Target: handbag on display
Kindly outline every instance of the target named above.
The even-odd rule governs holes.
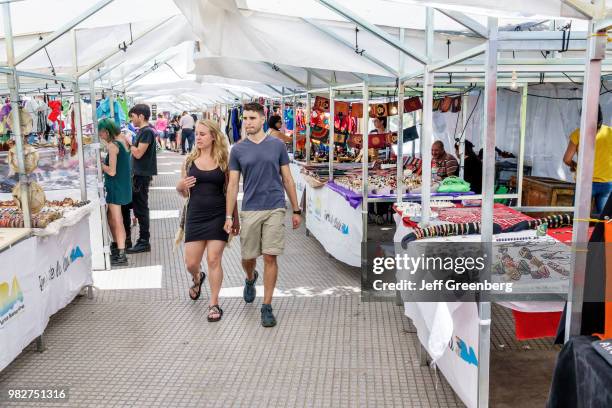
[[[450,110],[453,103],[453,98],[452,98],[449,96],[445,96],[441,101],[440,103],[439,110],[444,113],[448,112]]]
[[[361,148],[361,147],[363,143],[363,135],[361,134],[351,134],[349,137],[348,143],[350,147],[355,148]]]
[[[413,126],[403,129],[403,143],[415,140],[419,138],[418,132],[416,126]]]
[[[363,116],[363,104],[361,103],[352,103],[351,105],[351,109],[350,116],[357,118],[362,118]]]
[[[324,97],[318,96],[315,97],[314,109],[317,110],[325,112],[329,112],[329,99]]]
[[[382,148],[386,146],[386,133],[384,134],[380,134],[374,133],[369,135],[368,142],[368,147],[371,148]]]
[[[438,111],[440,107],[440,105],[442,101],[442,99],[434,99],[433,102],[432,110],[434,111]]]
[[[340,114],[348,116],[349,114],[349,105],[347,102],[343,102],[339,101],[340,102],[335,102],[334,105],[335,115],[339,115]]]
[[[394,116],[398,114],[398,103],[396,102],[391,102],[387,103],[387,108],[388,116]]]
[[[419,97],[410,97],[412,98],[405,99],[404,102],[404,112],[407,113],[418,110],[422,109],[422,105],[421,101]]]
[[[458,97],[453,98],[451,112],[456,113],[461,111],[461,107],[462,103],[461,97],[460,96]]]
[[[387,104],[385,103],[376,103],[378,104],[374,104],[370,105],[369,110],[369,115],[371,118],[382,117],[387,117],[388,115]]]
[[[398,139],[398,135],[396,132],[386,133],[386,145],[389,146],[395,144],[397,144]]]

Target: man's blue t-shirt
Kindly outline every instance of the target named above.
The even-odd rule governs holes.
[[[258,145],[247,138],[232,147],[229,162],[229,169],[233,171],[241,171],[243,178],[243,190],[244,194],[242,205],[242,211],[255,211],[268,210],[285,207],[285,194],[280,171],[280,167],[289,164],[289,159],[284,142],[272,136],[266,136]]]

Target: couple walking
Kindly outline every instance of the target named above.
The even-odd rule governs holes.
[[[289,158],[283,142],[264,133],[263,128],[265,120],[263,105],[251,103],[244,105],[243,117],[247,138],[233,146],[230,154],[227,138],[215,122],[209,120],[197,121],[195,133],[195,147],[186,159],[182,171],[182,177],[176,187],[178,192],[187,199],[181,218],[181,229],[184,230],[186,267],[192,276],[193,284],[189,290],[190,299],[196,300],[200,297],[202,285],[207,275],[201,271],[201,262],[206,251],[211,296],[207,316],[208,321],[219,321],[223,314],[218,298],[223,278],[221,262],[224,249],[230,236],[240,234],[242,265],[246,275],[243,297],[246,303],[252,303],[256,296],[255,286],[260,274],[255,270],[257,258],[262,254],[264,259],[263,281],[264,285],[263,303],[261,309],[261,321],[264,328],[277,325],[271,304],[278,273],[277,257],[283,253],[285,242],[285,190],[293,208],[292,225],[295,230],[301,224],[301,212],[298,205],[295,186],[289,167]],[[243,197],[241,217],[238,217],[237,200],[241,174],[243,179]]]

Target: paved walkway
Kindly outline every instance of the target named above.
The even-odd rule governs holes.
[[[259,309],[263,289],[258,286],[258,299],[251,305],[245,304],[241,296],[244,276],[240,266],[239,242],[233,242],[224,255],[223,266],[225,273],[221,305],[226,313],[221,322],[206,322],[208,288],[198,302],[188,299],[189,278],[183,267],[182,249],[174,250],[173,243],[181,200],[174,191],[182,157],[173,153],[159,155],[159,172],[151,191],[152,227],[152,253],[130,256],[130,268],[95,273],[95,299],[79,298],[52,318],[45,334],[48,350],[41,354],[31,345],[8,367],[0,373],[0,388],[12,386],[61,386],[70,388],[68,403],[47,404],[51,407],[377,407],[454,407],[462,405],[448,384],[432,368],[419,366],[417,335],[400,308],[392,303],[361,303],[359,296],[359,270],[345,266],[329,257],[313,237],[307,237],[303,228],[288,233],[286,254],[280,258],[278,293],[273,303],[279,325],[271,329],[261,328]],[[512,322],[508,313],[503,314],[493,329],[492,350],[505,343],[516,350],[524,346],[512,340]],[[531,348],[548,348],[544,343],[531,342]]]
[[[208,324],[206,317],[208,288],[198,302],[188,299],[189,278],[183,267],[182,249],[174,251],[173,244],[181,201],[174,190],[182,157],[171,152],[159,155],[159,173],[151,190],[152,228],[152,253],[130,256],[130,268],[96,273],[95,299],[79,298],[52,318],[46,332],[47,351],[38,354],[33,343],[8,367],[0,373],[0,388],[12,385],[68,386],[70,399],[67,404],[55,403],[47,406],[94,407],[311,407],[382,407],[454,407],[460,404],[450,387],[429,368],[419,366],[416,334],[400,308],[391,303],[361,303],[359,297],[359,270],[345,266],[329,257],[314,238],[306,236],[303,228],[288,233],[286,254],[280,258],[278,293],[273,303],[279,325],[271,329],[261,328],[259,309],[263,288],[258,286],[258,299],[249,306],[241,298],[244,275],[240,266],[239,241],[232,242],[223,259],[225,276],[221,301],[225,314],[221,322]]]

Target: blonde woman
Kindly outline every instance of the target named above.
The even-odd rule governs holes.
[[[206,250],[211,294],[208,311],[208,321],[214,322],[221,319],[223,311],[219,306],[218,296],[222,285],[223,275],[221,264],[222,255],[229,237],[228,233],[224,231],[226,200],[226,186],[228,175],[228,165],[229,147],[227,139],[216,123],[210,120],[199,120],[196,125],[195,147],[186,158],[181,180],[177,183],[177,191],[188,199],[185,214],[184,226],[185,234],[185,258],[186,268],[192,274],[193,282],[188,294],[193,301],[199,299],[203,282],[206,276],[201,270],[201,263]],[[239,231],[238,214],[234,214],[231,235],[237,235]]]

